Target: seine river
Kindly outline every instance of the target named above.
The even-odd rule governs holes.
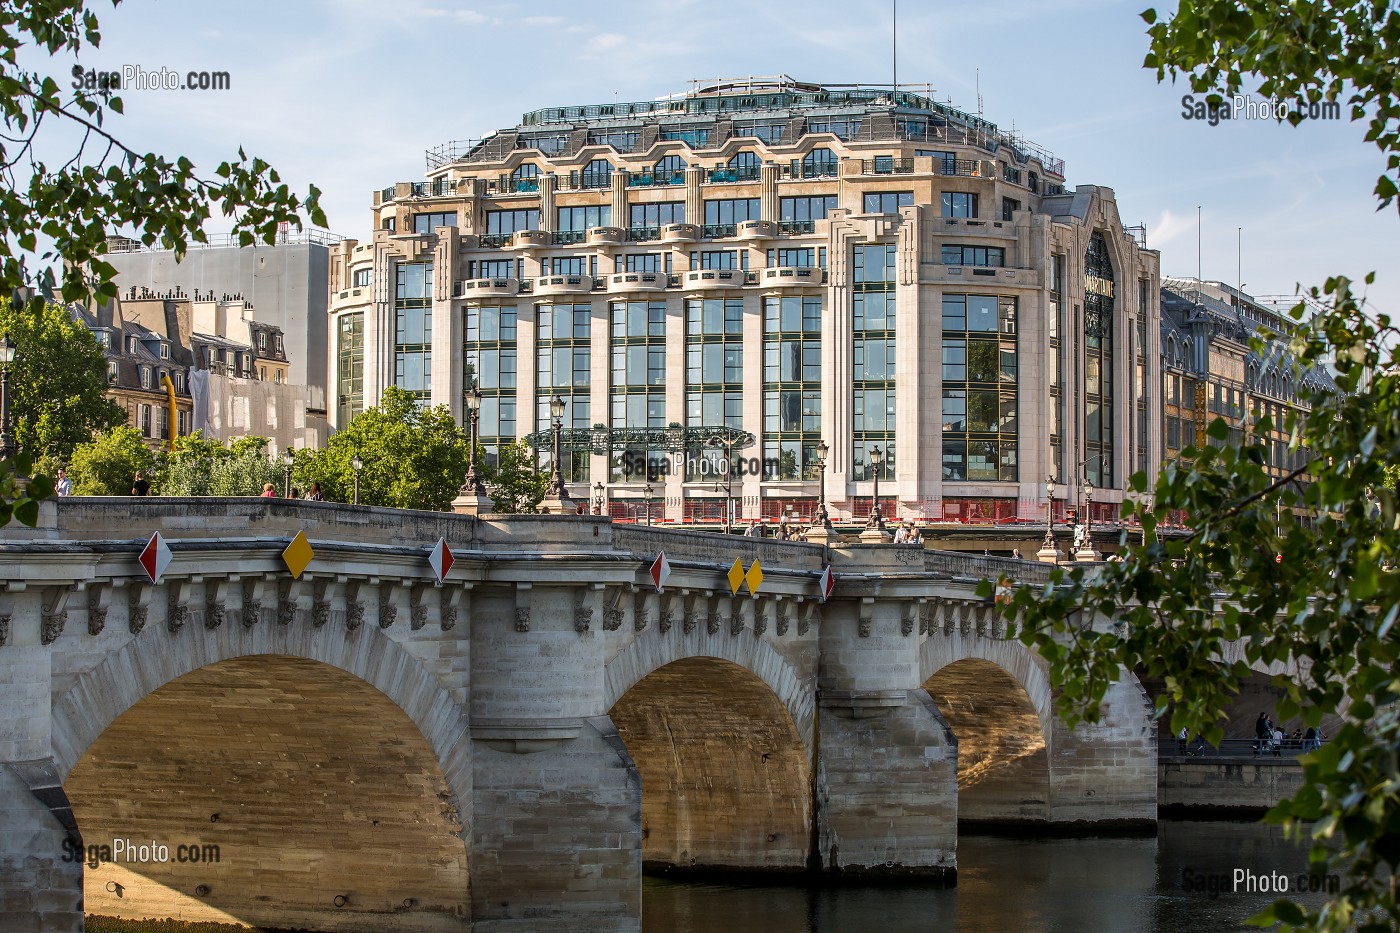
[[[644,933],[918,933],[947,930],[959,933],[1095,933],[1186,933],[1238,929],[1246,918],[1273,901],[1271,894],[1208,893],[1213,879],[1233,884],[1234,870],[1243,869],[1257,876],[1278,872],[1290,878],[1290,891],[1306,868],[1305,850],[1295,849],[1276,828],[1250,823],[1162,822],[1156,838],[1020,839],[964,835],[958,843],[958,885],[951,889],[927,887],[829,888],[718,885],[646,879],[643,899]],[[1315,906],[1320,895],[1296,898]]]

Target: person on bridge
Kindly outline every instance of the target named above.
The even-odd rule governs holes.
[[[269,498],[276,498],[274,487],[272,483],[269,482],[264,484],[260,497]]]
[[[148,496],[150,492],[150,484],[143,476],[142,472],[138,471],[135,474],[131,491],[131,496]]]

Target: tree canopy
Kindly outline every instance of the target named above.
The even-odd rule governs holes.
[[[105,395],[108,385],[106,358],[91,331],[74,320],[64,307],[51,303],[17,310],[11,301],[0,298],[0,334],[8,334],[17,346],[11,373],[11,423],[16,443],[37,458],[66,463],[76,446],[90,440],[95,433],[126,421],[126,413]]]
[[[168,248],[181,258],[191,242],[207,242],[206,223],[217,213],[227,218],[239,243],[274,242],[283,222],[302,228],[302,214],[315,224],[326,224],[314,184],[304,196],[295,194],[268,163],[243,151],[202,175],[186,157],[144,152],[116,136],[107,117],[123,112],[122,99],[109,88],[60,88],[57,80],[19,66],[22,50],[32,49],[53,56],[100,47],[99,19],[86,0],[47,0],[41,3],[0,3],[0,231],[0,296],[9,296],[18,311],[41,319],[47,299],[87,304],[116,297],[115,270],[104,258],[109,235],[129,235],[145,245]],[[0,520],[37,518],[37,512],[22,502],[44,493],[48,481],[39,476],[26,493],[0,487]],[[41,157],[75,127],[83,135],[67,159],[52,164]],[[25,463],[0,463],[0,476],[15,476],[30,469],[34,452],[26,450]],[[19,299],[26,286],[37,286],[38,295],[26,303]],[[56,444],[70,443],[67,433],[55,430]],[[16,385],[17,395],[30,390]]]
[[[117,496],[130,494],[135,473],[140,472],[152,483],[154,492],[160,493],[159,485],[153,479],[157,459],[136,428],[123,424],[114,427],[75,449],[71,458],[69,472],[75,495]]]
[[[1002,604],[1021,638],[1048,662],[1067,721],[1096,720],[1107,688],[1125,669],[1166,684],[1157,709],[1171,712],[1171,725],[1219,741],[1224,711],[1253,666],[1283,665],[1292,675],[1275,677],[1278,715],[1315,725],[1332,713],[1344,722],[1326,745],[1301,757],[1305,786],[1266,817],[1310,841],[1315,870],[1338,872],[1345,880],[1341,891],[1316,912],[1282,899],[1254,919],[1262,925],[1323,930],[1393,931],[1400,922],[1395,876],[1400,857],[1400,575],[1396,570],[1400,528],[1394,464],[1400,463],[1400,335],[1389,316],[1369,307],[1340,275],[1317,288],[1291,312],[1300,328],[1290,347],[1300,372],[1317,365],[1335,366],[1337,390],[1305,390],[1310,411],[1285,415],[1291,450],[1306,452],[1305,465],[1277,480],[1265,468],[1270,420],[1212,423],[1205,445],[1188,448],[1152,482],[1140,472],[1131,479],[1137,497],[1124,505],[1124,516],[1141,523],[1142,543],[1121,539],[1121,559],[1091,570],[1056,571],[1045,587],[1020,589]],[[1251,74],[1261,94],[1312,101],[1348,96],[1354,120],[1370,120],[1368,135],[1388,157],[1375,191],[1383,207],[1395,199],[1400,146],[1394,75],[1400,14],[1387,2],[1274,4],[1257,0],[1184,0],[1168,21],[1147,10],[1151,48],[1144,64],[1164,77],[1188,73],[1194,90],[1233,94]],[[1178,510],[1190,515],[1190,536],[1165,540],[1156,534],[1157,523]],[[1244,432],[1243,444],[1228,443],[1232,427]]]

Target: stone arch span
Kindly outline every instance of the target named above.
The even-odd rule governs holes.
[[[748,631],[732,637],[726,629],[710,634],[699,628],[686,635],[678,623],[666,633],[650,637],[645,633],[634,639],[608,661],[605,667],[605,708],[610,709],[644,677],[672,663],[689,658],[709,658],[727,661],[743,669],[763,683],[785,708],[804,745],[811,749],[816,706],[815,687],[816,658],[814,646],[784,653],[763,638],[755,637]]]
[[[812,767],[807,748],[787,707],[763,679],[731,660],[693,655],[670,662],[640,677],[610,708],[610,715],[642,780],[642,863],[648,871],[795,873],[809,869],[813,843]]]
[[[234,626],[178,632],[148,629],[86,674],[54,706],[54,743],[66,790],[86,845],[127,837],[220,847],[214,864],[89,865],[88,912],[138,917],[150,915],[348,931],[465,931],[471,909],[464,819],[470,814],[469,752],[464,714],[433,675],[377,627],[311,629]]]
[[[1004,639],[944,637],[931,635],[920,648],[920,681],[926,685],[943,669],[959,661],[976,660],[986,662],[1010,678],[1024,693],[1035,713],[1047,750],[1052,748],[1056,724],[1052,687],[1041,662],[1032,651],[1016,641]]]

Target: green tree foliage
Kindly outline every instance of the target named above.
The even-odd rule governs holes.
[[[126,425],[119,425],[104,432],[91,441],[80,445],[74,450],[68,471],[75,495],[128,495],[131,490],[135,472],[142,472],[154,484],[155,456],[136,429]],[[152,492],[160,492],[158,486]]]
[[[1259,95],[1286,101],[1339,101],[1348,104],[1353,121],[1368,121],[1367,141],[1373,141],[1386,157],[1386,170],[1377,180],[1375,191],[1383,206],[1389,205],[1400,191],[1400,99],[1396,95],[1395,61],[1400,60],[1400,10],[1389,0],[1305,0],[1282,4],[1272,0],[1181,0],[1173,17],[1162,22],[1153,8],[1143,12],[1152,44],[1143,66],[1157,71],[1159,80],[1182,73],[1188,75],[1192,89],[1218,102],[1242,89],[1245,77],[1257,77]],[[1303,119],[1294,112],[1289,118],[1295,125]]]
[[[161,494],[169,496],[259,496],[265,483],[271,482],[281,496],[284,483],[283,467],[267,457],[268,437],[245,437],[226,445],[203,438],[199,432],[177,439],[175,450],[161,453],[157,469],[157,484]]]
[[[105,395],[108,384],[105,356],[91,331],[74,321],[63,307],[53,303],[17,310],[11,302],[0,298],[0,334],[8,334],[16,345],[15,360],[11,370],[11,421],[17,445],[35,456],[63,463],[77,445],[90,440],[95,433],[126,421],[126,413]]]
[[[1309,294],[1324,309],[1307,322],[1291,347],[1300,369],[1335,363],[1339,392],[1312,392],[1307,415],[1287,415],[1291,449],[1309,452],[1302,471],[1274,481],[1265,471],[1268,418],[1250,428],[1246,445],[1227,444],[1231,426],[1217,418],[1203,447],[1186,449],[1151,485],[1142,473],[1132,478],[1141,500],[1123,507],[1142,522],[1143,543],[1123,541],[1122,560],[1093,571],[1056,572],[1043,590],[1020,589],[1003,606],[1020,627],[1019,637],[1048,660],[1068,722],[1097,719],[1106,689],[1124,668],[1165,682],[1159,713],[1171,708],[1171,726],[1219,740],[1223,713],[1253,664],[1284,663],[1295,675],[1275,677],[1278,716],[1317,725],[1325,714],[1338,714],[1344,723],[1322,748],[1302,757],[1305,786],[1266,817],[1311,840],[1313,867],[1343,875],[1343,889],[1317,912],[1282,899],[1254,919],[1259,925],[1322,930],[1394,931],[1400,923],[1395,876],[1400,853],[1400,578],[1396,570],[1400,528],[1394,465],[1400,462],[1400,334],[1389,319],[1354,298],[1348,279],[1337,276]],[[1188,73],[1194,90],[1235,92],[1248,74],[1260,78],[1260,94],[1314,101],[1349,95],[1353,119],[1371,119],[1368,135],[1389,158],[1375,191],[1383,206],[1395,200],[1400,155],[1395,70],[1400,11],[1383,1],[1275,4],[1256,0],[1185,0],[1168,22],[1147,11],[1152,47],[1145,64],[1164,76]],[[1158,521],[1175,509],[1192,516],[1193,528],[1187,539],[1162,540],[1155,532]],[[1244,660],[1222,663],[1226,644],[1241,648]],[[1292,313],[1300,323],[1308,312],[1302,303]]]
[[[494,512],[502,514],[536,513],[543,499],[548,480],[546,475],[536,469],[536,453],[522,440],[501,447],[494,468],[482,469],[483,460],[479,455],[478,463],[488,494],[494,501]]]
[[[315,224],[326,224],[314,185],[304,198],[293,193],[269,164],[242,151],[203,176],[187,158],[144,153],[116,137],[106,116],[123,112],[122,100],[108,88],[78,88],[18,65],[21,58],[46,53],[65,64],[48,70],[66,76],[66,63],[81,52],[101,45],[100,22],[85,0],[46,0],[35,3],[0,3],[0,228],[0,295],[17,297],[24,286],[37,285],[39,293],[24,309],[37,319],[43,317],[46,298],[86,304],[116,296],[115,269],[103,259],[109,234],[122,234],[173,250],[178,260],[191,242],[207,242],[204,226],[216,209],[229,220],[240,243],[275,242],[279,224],[288,221],[300,229],[302,212]],[[51,153],[74,128],[82,133],[74,151],[61,151],[60,162],[49,163],[41,153]],[[13,493],[0,488],[0,518],[30,515],[28,507],[15,514],[6,504]],[[0,464],[0,474],[23,473],[16,464]],[[35,482],[31,496],[46,487],[44,482]],[[63,270],[61,283],[53,267]]]
[[[456,423],[446,407],[422,408],[410,393],[396,387],[387,388],[378,405],[357,415],[345,428],[332,436],[325,450],[298,452],[293,479],[302,490],[319,481],[326,500],[350,502],[353,494],[354,472],[350,463],[358,453],[364,464],[360,479],[360,504],[445,511],[457,495],[466,470],[468,457],[467,433]]]

